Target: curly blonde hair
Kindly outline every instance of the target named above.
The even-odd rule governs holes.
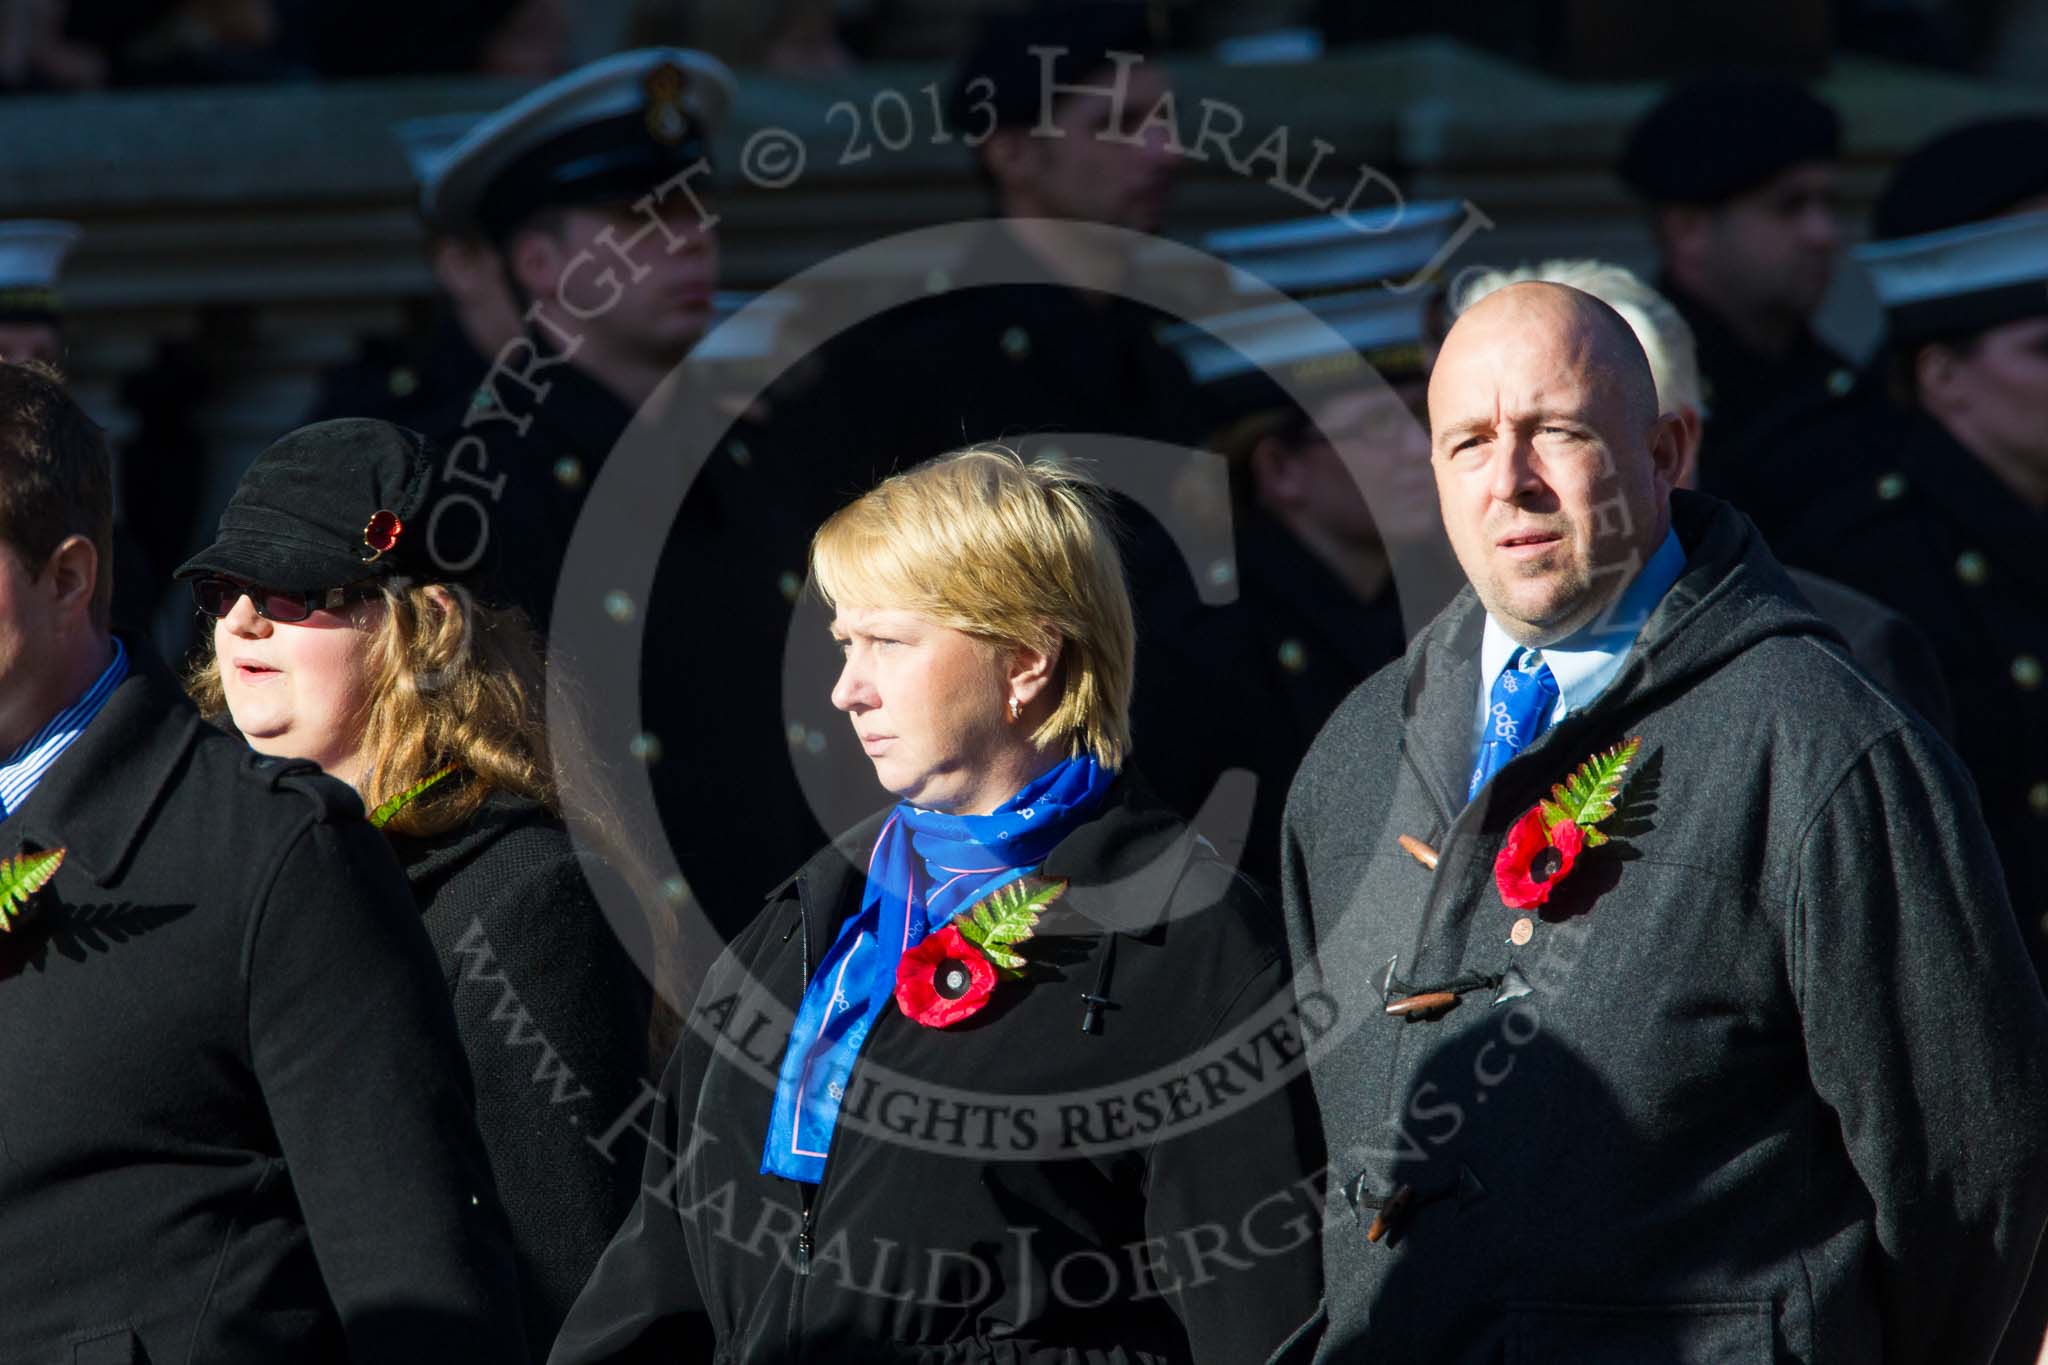
[[[369,700],[361,718],[362,794],[367,809],[410,789],[443,768],[454,764],[463,779],[439,782],[389,820],[387,834],[419,838],[435,836],[467,823],[495,792],[527,797],[559,814],[545,715],[546,697],[539,644],[522,611],[484,605],[459,585],[376,584],[385,609],[376,625],[362,626],[369,665]],[[203,714],[216,722],[229,716],[218,663],[210,653],[187,679],[187,691]]]

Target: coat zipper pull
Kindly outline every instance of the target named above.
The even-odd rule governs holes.
[[[807,1198],[802,1213],[802,1225],[796,1239],[796,1272],[799,1277],[809,1276],[813,1245],[811,1233],[812,1212]]]

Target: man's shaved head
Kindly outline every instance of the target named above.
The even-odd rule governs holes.
[[[1660,418],[1653,373],[1632,328],[1612,307],[1580,290],[1534,281],[1510,286],[1487,296],[1460,317],[1444,342],[1429,385],[1433,457],[1446,530],[1469,580],[1496,621],[1522,644],[1550,645],[1593,621],[1619,596],[1668,530],[1668,497],[1679,453],[1675,420]]]
[[[1444,343],[1443,354],[1449,354],[1455,337],[1470,343],[1475,334],[1482,335],[1490,328],[1505,328],[1523,335],[1544,334],[1556,336],[1559,346],[1570,349],[1573,359],[1615,386],[1632,420],[1647,426],[1659,415],[1655,381],[1647,356],[1633,328],[1617,310],[1596,296],[1573,287],[1544,281],[1526,281],[1494,291],[1461,314]]]

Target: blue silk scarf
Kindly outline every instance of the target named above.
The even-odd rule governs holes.
[[[903,953],[995,890],[1035,869],[1061,840],[1094,815],[1115,776],[1089,756],[1064,761],[1027,785],[991,814],[958,816],[898,804],[886,822],[871,854],[860,911],[844,923],[804,991],[781,1066],[760,1172],[815,1184],[820,1182],[849,1077],[872,1024],[893,999],[897,966]]]

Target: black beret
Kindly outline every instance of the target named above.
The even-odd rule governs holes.
[[[1092,3],[1050,3],[1022,13],[999,14],[988,21],[953,80],[951,111],[953,126],[972,136],[986,126],[990,107],[998,128],[1037,124],[1041,116],[1041,93],[1045,78],[1041,57],[1029,50],[1034,47],[1065,49],[1053,62],[1053,82],[1063,85],[1078,85],[1095,73],[1113,65],[1112,53],[1152,54],[1158,45],[1150,19],[1150,6],[1141,0],[1096,0]]]
[[[1995,218],[2027,200],[2048,194],[2048,116],[2018,115],[1970,123],[1931,140],[1904,159],[1895,169],[1874,208],[1872,233],[1876,239],[1897,239]]]
[[[220,519],[216,540],[176,570],[177,579],[219,574],[277,589],[307,591],[402,575],[446,581],[458,576],[438,569],[426,545],[441,454],[417,433],[377,419],[346,418],[312,424],[289,433],[259,455],[242,479]]]
[[[1754,75],[1726,75],[1700,80],[1671,92],[1636,123],[1628,137],[1616,173],[1634,192],[1652,203],[1715,205],[1760,185],[1799,163],[1837,160],[1841,150],[1841,123],[1834,109],[1795,83]]]

